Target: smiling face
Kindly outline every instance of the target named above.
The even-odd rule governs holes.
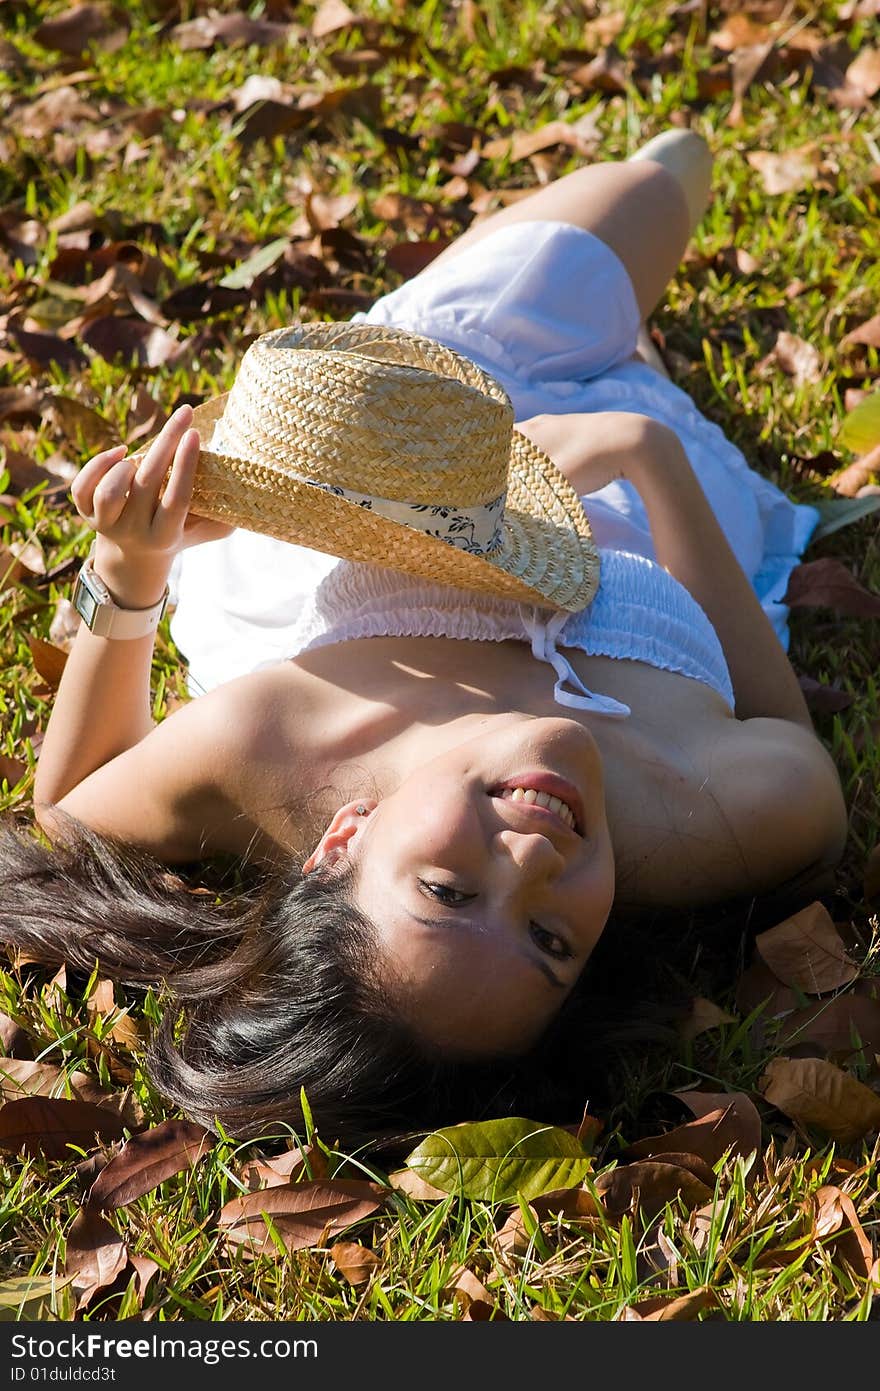
[[[450,1057],[502,1055],[526,1050],[547,1026],[574,985],[606,923],[614,895],[614,859],[606,820],[601,761],[595,742],[583,727],[572,720],[519,717],[462,743],[427,762],[378,803],[364,803],[366,816],[354,804],[340,809],[305,870],[329,855],[349,857],[356,872],[354,895],[358,906],[376,925],[380,948],[405,1004],[408,1019],[422,1039]]]

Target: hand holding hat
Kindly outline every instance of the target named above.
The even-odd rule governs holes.
[[[499,384],[468,359],[421,335],[364,323],[317,323],[272,331],[249,346],[230,392],[195,409],[192,423],[211,447],[200,449],[190,511],[351,560],[395,568],[441,583],[570,611],[585,608],[598,589],[598,554],[578,496],[545,453],[513,428],[513,407]]]

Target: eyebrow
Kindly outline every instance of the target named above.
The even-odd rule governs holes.
[[[559,990],[565,990],[569,987],[552,971],[547,962],[542,959],[525,954],[525,959],[537,970],[541,972],[549,983]],[[424,917],[414,913],[407,909],[410,917],[419,924],[432,928],[457,928],[465,926],[467,920],[461,920]]]

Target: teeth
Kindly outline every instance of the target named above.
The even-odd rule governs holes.
[[[576,824],[574,816],[567,804],[558,797],[531,789],[517,787],[513,789],[505,789],[502,793],[502,797],[515,801],[523,801],[531,805],[536,805],[549,809],[557,815],[572,829],[576,829]]]

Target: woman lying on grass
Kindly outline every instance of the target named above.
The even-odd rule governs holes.
[[[72,490],[78,512],[98,533],[91,566],[109,592],[114,635],[92,633],[94,582],[79,586],[83,616],[42,748],[35,787],[36,818],[55,846],[9,832],[3,846],[0,920],[7,940],[41,959],[101,970],[128,984],[168,983],[172,1001],[150,1054],[157,1088],[191,1116],[243,1137],[279,1120],[299,1127],[302,1086],[323,1134],[351,1144],[380,1129],[412,1129],[513,1108],[510,1080],[557,1048],[590,977],[584,968],[613,908],[692,906],[757,894],[841,855],[847,825],[841,789],[785,653],[787,611],[778,601],[818,516],[759,477],[685,395],[634,353],[640,325],[660,298],[707,199],[711,164],[704,142],[690,132],[667,132],[629,161],[578,170],[482,223],[353,325],[314,325],[264,336],[249,349],[228,399],[177,411],[143,457],[104,452],[85,465]],[[177,599],[172,631],[200,697],[154,726],[148,693],[154,630],[169,576]],[[225,855],[259,873],[231,902],[193,895],[167,867]]]

